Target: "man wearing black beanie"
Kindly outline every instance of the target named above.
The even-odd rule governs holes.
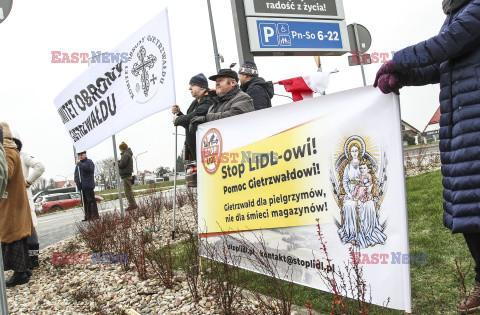
[[[241,85],[240,87],[242,91],[248,94],[252,99],[255,110],[258,110],[266,108],[271,107],[271,99],[273,98],[274,92],[273,83],[270,81],[266,81],[262,78],[259,75],[257,67],[255,63],[250,61],[245,61],[241,66],[239,70],[239,77]]]
[[[189,125],[192,119],[198,116],[205,116],[213,103],[212,97],[215,96],[215,91],[209,89],[207,79],[202,72],[192,77],[189,83],[190,85],[189,89],[194,100],[191,104],[187,111],[187,115],[182,113],[178,105],[173,106],[172,111],[174,115],[173,122],[174,126],[181,126],[185,128],[186,135],[185,146],[185,160],[196,160],[196,138],[195,133],[189,131]]]

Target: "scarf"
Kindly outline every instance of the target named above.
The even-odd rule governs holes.
[[[443,0],[442,6],[443,4],[443,9],[444,13],[448,15],[453,13],[457,11],[469,2],[472,0]]]

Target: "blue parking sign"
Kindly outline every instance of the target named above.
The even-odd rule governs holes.
[[[338,22],[322,22],[300,21],[283,21],[273,22],[270,20],[257,20],[258,34],[260,41],[260,48],[283,48],[300,49],[304,48],[309,49],[343,49],[342,33]]]
[[[259,23],[259,29],[261,42],[262,46],[267,47],[273,47],[278,46],[278,36],[277,32],[276,23]]]

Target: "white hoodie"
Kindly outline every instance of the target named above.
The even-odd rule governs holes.
[[[22,164],[23,172],[25,180],[32,184],[42,175],[45,170],[45,168],[43,164],[35,159],[35,158],[27,153],[22,151],[20,154]],[[33,196],[31,191],[31,187],[27,188],[27,193],[29,201],[31,212],[33,224],[36,229],[38,224],[33,200]]]

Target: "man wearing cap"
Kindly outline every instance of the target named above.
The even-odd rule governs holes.
[[[81,192],[83,197],[83,202],[85,214],[85,217],[83,221],[98,219],[99,217],[97,205],[94,192],[95,184],[94,176],[95,166],[92,160],[88,159],[85,151],[78,153],[79,160],[76,161],[76,166],[74,176],[74,180],[78,188]]]
[[[255,111],[266,108],[271,107],[271,100],[274,94],[274,89],[272,81],[266,81],[261,77],[258,76],[258,71],[255,63],[250,61],[245,61],[241,66],[239,72],[239,78],[241,85],[241,90],[246,93],[252,98]]]
[[[125,142],[122,142],[119,147],[121,154],[121,158],[118,162],[119,171],[122,182],[129,205],[125,210],[128,211],[138,208],[133,193],[132,188],[133,158],[133,153],[132,151]]]
[[[217,96],[213,98],[214,105],[210,107],[206,116],[195,117],[191,122],[189,128],[191,132],[196,132],[197,126],[202,123],[216,120],[249,112],[254,110],[252,98],[242,91],[240,89],[238,85],[239,79],[237,73],[230,69],[221,69],[217,75],[209,77],[209,79],[216,82],[216,90]]]
[[[209,90],[207,79],[202,72],[192,77],[189,83],[190,85],[189,89],[193,98],[195,99],[191,104],[185,115],[181,112],[178,105],[173,106],[172,111],[174,115],[173,122],[174,126],[183,126],[186,130],[186,135],[185,146],[186,144],[185,160],[196,160],[196,138],[195,133],[189,131],[189,126],[192,119],[198,116],[205,116],[213,103],[212,97],[216,95],[214,90]]]

